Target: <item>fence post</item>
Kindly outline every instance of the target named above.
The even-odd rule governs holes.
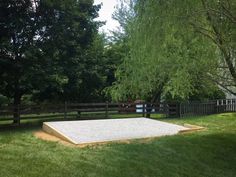
[[[218,110],[219,100],[216,100],[215,105],[215,114],[219,113],[218,112]]]
[[[106,101],[105,110],[105,117],[108,118],[108,101]]]
[[[145,103],[143,103],[142,106],[142,116],[145,117]]]
[[[21,117],[20,108],[20,104],[17,104],[17,115],[18,113],[17,120],[17,125],[20,125],[20,118],[21,120],[20,115]]]
[[[20,115],[21,117],[20,109],[20,105],[18,102],[18,104],[13,106],[13,124],[16,125],[20,125],[20,118],[21,120]]]
[[[169,104],[168,103],[164,103],[164,109],[166,113],[166,118],[169,117],[170,117],[170,113]]]
[[[64,119],[67,119],[67,102],[65,100],[64,107]]]
[[[234,113],[236,109],[235,108],[235,98],[233,101],[233,111]]]
[[[178,117],[180,118],[181,116],[181,103],[176,103],[176,112]]]

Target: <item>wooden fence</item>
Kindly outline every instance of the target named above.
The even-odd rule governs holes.
[[[107,103],[68,103],[66,102],[62,104],[52,104],[30,105],[21,105],[16,109],[12,106],[0,106],[0,121],[13,120],[13,115],[15,110],[18,110],[21,116],[20,120],[25,119],[40,119],[52,117],[58,117],[67,119],[71,117],[76,118],[81,118],[81,114],[93,114],[94,118],[100,115],[100,118],[107,118],[113,114],[138,114],[143,117],[147,116],[151,114],[162,114],[167,117],[180,117],[193,116],[214,114],[219,113],[232,112],[236,112],[236,99],[229,99],[227,100],[216,100],[205,102],[198,102],[174,103],[157,103],[153,104],[149,103]]]
[[[205,115],[221,113],[232,112],[236,112],[236,99],[223,99],[219,100],[215,100],[206,102],[190,102],[182,103],[179,105],[180,113],[180,117],[192,116]]]
[[[21,119],[35,119],[53,117],[59,117],[68,118],[72,116],[80,119],[82,113],[101,114],[103,118],[107,118],[113,114],[138,114],[143,117],[149,114],[163,114],[166,116],[173,116],[177,115],[178,111],[178,105],[174,104],[160,103],[153,104],[149,103],[107,103],[109,102],[103,103],[69,103],[65,102],[64,104],[53,104],[31,105],[21,105],[16,109],[12,106],[0,106],[0,120],[13,120],[14,109],[15,110],[18,110],[21,116],[20,120]]]

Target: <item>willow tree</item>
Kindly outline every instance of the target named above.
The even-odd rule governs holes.
[[[217,90],[215,83],[210,82],[209,75],[214,75],[218,60],[217,55],[218,55],[216,46],[202,35],[198,33],[192,24],[193,18],[193,14],[203,8],[202,2],[196,0],[192,1],[188,0],[170,0],[166,1],[158,0],[149,0],[143,1],[139,0],[136,5],[136,17],[129,26],[130,30],[129,39],[130,52],[123,63],[119,68],[116,74],[117,81],[110,90],[115,100],[123,100],[128,98],[139,99],[145,99],[151,101],[156,101],[162,97],[176,99],[186,99],[200,91],[206,90]],[[207,22],[204,11],[197,15],[202,22]]]
[[[212,80],[224,89],[232,94],[236,95],[236,67],[235,63],[236,55],[236,1],[232,0],[222,0],[216,1],[206,0],[202,0],[198,2],[201,4],[201,8],[195,9],[194,14],[190,19],[190,23],[193,27],[195,31],[199,33],[202,36],[209,41],[215,46],[218,53],[217,58],[218,56],[218,64],[216,68],[216,72],[210,76]],[[201,18],[198,17],[201,16]]]

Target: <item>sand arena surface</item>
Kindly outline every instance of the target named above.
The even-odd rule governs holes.
[[[86,144],[107,142],[112,141],[118,141],[134,139],[138,139],[156,137],[171,135],[177,134],[181,131],[185,131],[190,129],[186,127],[164,122],[146,118],[130,118],[126,119],[117,119],[95,120],[68,121],[52,122],[45,122],[42,129],[46,132],[62,139],[70,142],[76,145]]]

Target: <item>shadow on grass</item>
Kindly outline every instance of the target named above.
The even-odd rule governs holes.
[[[12,121],[8,121],[0,125],[0,132],[3,131],[16,131],[14,132],[23,131],[30,131],[37,130],[42,128],[43,122],[60,121],[64,121],[79,120],[75,118],[64,119],[62,118],[47,118],[49,119],[44,119],[22,120],[20,124],[21,125],[16,125],[12,124]]]
[[[128,145],[122,144],[117,144],[111,145],[113,151],[107,151],[105,156],[110,158],[105,165],[109,165],[112,169],[111,171],[119,169],[118,171],[125,172],[120,176],[136,176],[133,174],[129,174],[129,172],[135,172],[137,176],[165,176],[172,177],[183,176],[200,177],[213,176],[218,177],[222,176],[233,177],[236,173],[236,134],[232,133],[225,133],[203,134],[194,133],[192,134],[180,135],[160,138],[146,143],[140,143],[140,141]]]
[[[14,170],[1,172],[3,176],[7,176],[11,172],[12,176],[17,176],[20,172],[21,176],[31,176],[30,171],[38,172],[35,176],[61,176],[100,176],[104,177],[108,176],[119,177],[127,176],[132,177],[141,177],[145,176],[154,177],[177,177],[181,176],[192,177],[235,177],[236,171],[236,142],[235,115],[227,114],[222,115],[214,115],[206,117],[202,117],[178,119],[168,119],[174,121],[193,121],[203,124],[212,129],[211,130],[158,138],[149,141],[135,140],[128,144],[114,143],[103,145],[96,147],[90,147],[82,149],[62,146],[50,142],[42,141],[30,136],[27,131],[32,130],[36,130],[40,128],[45,119],[36,121],[23,123],[18,127],[12,127],[13,130],[7,128],[0,131],[6,131],[6,137],[2,136],[2,140],[6,145],[1,147],[2,152],[2,166],[15,167]],[[10,131],[17,132],[25,131],[27,133],[22,133],[12,136]],[[15,169],[20,163],[22,168]],[[55,121],[55,119],[51,119],[47,121]],[[11,159],[9,155],[14,154]],[[48,159],[46,166],[44,162]],[[40,166],[42,170],[38,170]]]

